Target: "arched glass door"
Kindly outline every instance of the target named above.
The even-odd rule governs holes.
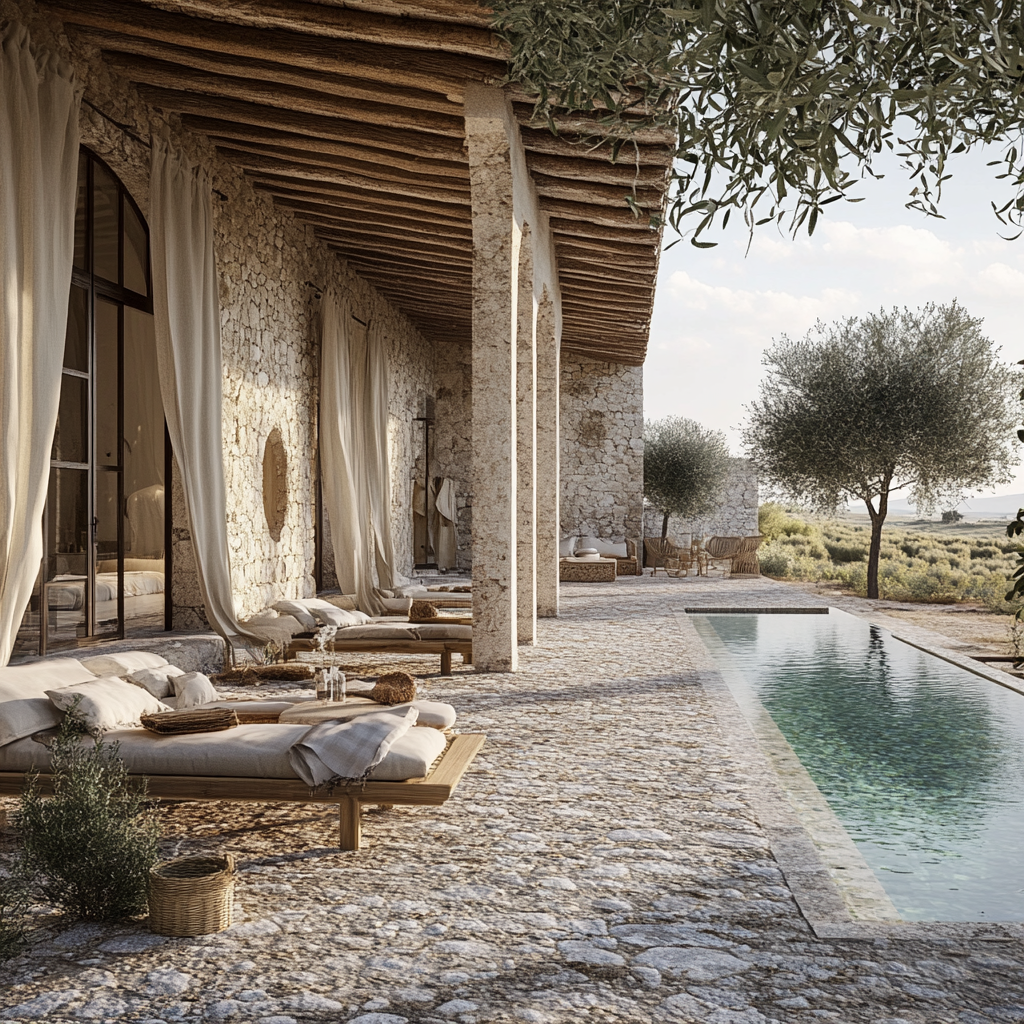
[[[49,488],[44,521],[45,553],[34,593],[20,632],[15,655],[25,656],[169,626],[165,591],[166,515],[164,497],[169,458],[157,373],[150,282],[148,229],[135,204],[119,180],[100,159],[84,148],[80,155],[75,254],[57,426],[52,446]]]

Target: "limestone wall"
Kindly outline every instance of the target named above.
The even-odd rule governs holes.
[[[643,368],[579,358],[563,353],[561,375],[561,536],[590,535],[612,539],[640,537],[642,529],[643,454]]]
[[[412,565],[411,487],[414,446],[412,419],[420,389],[432,389],[433,351],[407,319],[321,245],[310,230],[253,189],[243,175],[222,159],[205,138],[183,129],[177,116],[166,116],[144,104],[134,88],[113,74],[94,47],[77,41],[73,46],[50,15],[38,14],[30,0],[0,0],[0,23],[12,18],[28,23],[34,41],[70,61],[84,87],[87,100],[143,140],[164,132],[190,159],[206,168],[222,197],[214,200],[215,253],[220,282],[223,371],[223,450],[228,499],[228,534],[235,601],[243,617],[282,597],[308,596],[314,592],[315,508],[318,385],[318,291],[333,282],[351,296],[353,312],[379,326],[391,360],[389,446],[392,459],[392,503],[398,568],[406,572]],[[83,103],[81,115],[82,142],[110,165],[148,216],[150,149]],[[176,628],[196,628],[205,625],[181,487],[175,480],[171,489],[173,536],[173,594]],[[286,459],[287,509],[278,542],[271,537],[262,501],[264,446],[273,428],[280,430]]]
[[[716,511],[704,519],[688,520],[681,517],[670,517],[668,533],[671,537],[686,533],[693,535],[748,536],[758,534],[758,483],[756,469],[749,459],[733,458],[724,489],[722,502]],[[663,516],[651,508],[645,511],[645,536],[661,536]]]
[[[466,345],[440,344],[436,346],[434,368],[434,417],[430,471],[433,476],[450,477],[455,483],[458,509],[457,530],[457,566],[468,569],[472,563],[472,484],[471,347]],[[422,465],[416,468],[422,479]]]

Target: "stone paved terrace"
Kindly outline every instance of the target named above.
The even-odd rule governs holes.
[[[645,578],[563,587],[563,616],[540,624],[540,644],[524,652],[520,674],[431,676],[425,689],[459,707],[461,731],[487,731],[488,743],[457,795],[444,807],[369,812],[365,815],[363,851],[343,854],[334,847],[334,817],[321,807],[177,804],[165,808],[166,853],[228,847],[240,860],[236,926],[220,935],[188,940],[161,940],[138,926],[75,926],[38,941],[29,955],[3,967],[0,1016],[15,1020],[347,1022],[362,1024],[619,1021],[702,1021],[726,1024],[815,1021],[992,1024],[1024,1020],[1024,945],[1007,928],[857,940],[815,937],[771,851],[767,836],[785,835],[786,811],[764,800],[772,785],[704,650],[680,608],[821,605],[820,599],[769,580],[681,581]]]

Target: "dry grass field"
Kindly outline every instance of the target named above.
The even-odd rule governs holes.
[[[996,613],[1011,614],[1018,605],[1004,600],[1021,545],[1005,535],[1005,522],[996,520],[947,524],[934,521],[891,518],[883,529],[879,574],[880,597],[885,600],[950,604],[964,603],[982,606]],[[847,594],[865,596],[870,527],[866,514],[846,514],[833,519],[819,519],[787,511],[775,503],[761,505],[760,528],[766,539],[759,552],[762,574],[784,580],[838,584]]]

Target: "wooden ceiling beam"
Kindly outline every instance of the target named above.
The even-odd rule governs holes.
[[[531,173],[579,182],[596,182],[608,185],[657,189],[662,191],[666,188],[668,167],[659,165],[637,165],[628,161],[617,162],[589,160],[569,155],[552,155],[540,153],[530,153],[526,160]]]
[[[447,203],[392,194],[383,198],[380,193],[354,187],[348,187],[332,182],[320,182],[308,179],[270,173],[247,171],[247,175],[256,189],[274,196],[285,196],[297,198],[314,198],[325,203],[336,202],[343,205],[352,205],[386,215],[393,212],[401,214],[428,217],[436,216],[440,224],[451,221],[471,223],[471,211],[466,203]]]
[[[541,208],[555,218],[580,221],[587,226],[601,226],[618,229],[617,236],[632,233],[658,237],[658,233],[649,227],[647,216],[636,217],[629,208],[617,209],[612,207],[541,195],[539,201]]]
[[[306,2],[302,0],[260,0],[254,3],[240,3],[236,0],[179,0],[177,7],[189,15],[265,29],[293,31],[330,39],[353,40],[378,46],[397,46],[505,61],[505,55],[497,36],[487,28],[463,24],[442,24],[410,15],[396,16],[338,5]],[[140,0],[140,5],[156,11],[164,6],[158,0]]]
[[[364,209],[312,202],[277,196],[276,204],[291,211],[298,217],[308,223],[336,223],[340,225],[351,224],[363,226],[383,226],[393,230],[400,230],[416,234],[436,237],[457,238],[471,242],[471,230],[462,224],[439,227],[433,219],[407,217],[392,215],[384,217]]]
[[[678,141],[676,133],[672,129],[635,127],[630,130],[618,121],[602,125],[599,114],[591,118],[575,113],[555,114],[551,120],[559,135],[566,136],[575,136],[592,144],[596,140],[612,141],[623,138],[623,149],[634,144],[639,147],[647,146],[675,150]],[[511,102],[518,122],[522,127],[545,129],[546,125],[533,123],[533,104],[515,101]]]
[[[436,92],[371,82],[364,79],[298,67],[283,61],[245,57],[86,28],[69,27],[68,31],[72,37],[97,47],[112,64],[117,59],[153,60],[213,74],[271,82],[315,91],[351,100],[383,104],[450,115],[459,112],[459,106]]]
[[[344,6],[354,9],[366,10],[403,17],[410,17],[430,21],[448,22],[489,28],[490,20],[488,12],[474,3],[467,3],[462,0],[341,0]]]
[[[411,233],[407,229],[369,222],[342,222],[319,219],[302,218],[303,222],[314,227],[317,237],[359,240],[369,239],[396,244],[407,244],[412,247],[427,246],[472,256],[472,243],[468,239],[461,245],[462,240],[449,238],[435,234]],[[451,246],[447,245],[450,240]]]
[[[348,232],[343,233],[331,232],[324,229],[315,229],[316,235],[332,248],[341,251],[351,253],[357,257],[361,254],[384,253],[397,256],[426,257],[434,257],[439,261],[447,261],[468,266],[472,266],[472,255],[467,256],[462,250],[433,244],[401,244],[391,240],[383,241],[374,236]]]
[[[152,104],[185,115],[209,116],[252,127],[265,127],[335,141],[377,146],[412,155],[422,155],[429,158],[464,162],[466,158],[462,140],[449,137],[363,124],[346,120],[340,107],[338,117],[325,117],[224,98],[203,97],[192,93],[144,86],[139,89]]]
[[[634,263],[637,267],[648,267],[651,261],[650,253],[657,253],[657,248],[650,245],[642,247],[631,241],[620,243],[607,239],[596,239],[588,237],[579,237],[559,233],[554,235],[555,246],[560,258],[575,259],[606,263],[608,259],[620,259]]]
[[[434,175],[424,170],[420,172],[393,167],[386,163],[373,163],[348,159],[334,155],[238,140],[211,139],[220,151],[243,152],[312,167],[322,167],[360,175],[365,179],[386,182],[406,183],[413,181],[422,185],[439,187],[464,193],[466,202],[470,201],[470,190],[468,176],[465,180],[451,176]]]
[[[461,57],[448,53],[319,37],[287,29],[263,29],[145,7],[134,0],[41,0],[40,7],[70,25],[132,35],[188,47],[198,47],[243,57],[282,61],[306,67],[382,83],[422,89],[444,95],[457,102],[461,101],[465,81],[493,81],[504,75],[506,64],[470,57]]]
[[[626,199],[627,195],[634,195],[638,206],[652,213],[660,213],[664,203],[665,194],[664,189],[637,189],[634,194],[628,187],[583,180],[571,181],[565,178],[539,174],[532,174],[533,181],[539,195],[555,199],[614,207],[629,211]]]
[[[445,265],[431,260],[419,258],[389,256],[384,254],[365,252],[361,252],[357,255],[345,256],[346,260],[377,268],[381,272],[387,273],[393,269],[422,270],[427,273],[431,273],[440,267]],[[472,281],[472,268],[468,266],[447,264],[447,268],[453,273],[459,275],[461,279]]]
[[[378,196],[399,195],[420,199],[458,203],[466,201],[465,193],[452,189],[420,184],[411,179],[404,182],[384,181],[367,176],[347,172],[343,169],[305,164],[300,162],[251,153],[226,147],[217,147],[222,156],[237,167],[250,171],[275,173],[316,181],[357,188]]]
[[[574,137],[552,134],[549,129],[530,127],[520,123],[520,134],[529,159],[533,159],[532,154],[543,154],[616,167],[648,166],[661,169],[670,167],[676,146],[627,144],[622,147],[615,161],[611,160],[611,141],[595,146],[593,139],[585,141]]]
[[[320,138],[311,135],[234,123],[226,120],[185,114],[181,117],[185,127],[219,141],[255,143],[283,147],[298,151],[325,153],[354,161],[367,162],[377,167],[386,162],[390,167],[416,173],[423,172],[468,181],[468,167],[465,161],[445,160],[408,156],[381,146],[371,146]]]
[[[464,118],[382,103],[340,97],[315,90],[266,82],[251,78],[239,78],[191,69],[166,62],[119,54],[109,54],[108,63],[135,84],[167,91],[197,94],[205,97],[230,99],[323,117],[341,117],[354,124],[364,124],[462,139],[464,135]]]
[[[566,213],[553,212],[549,223],[557,244],[561,235],[576,239],[591,238],[601,240],[613,241],[621,245],[629,245],[654,250],[659,248],[661,241],[661,233],[630,217],[630,221],[635,226],[634,230],[624,231],[605,224],[596,224],[587,220],[581,211],[575,208],[574,204],[563,203],[560,208]],[[548,200],[549,204],[558,204],[553,200]]]

